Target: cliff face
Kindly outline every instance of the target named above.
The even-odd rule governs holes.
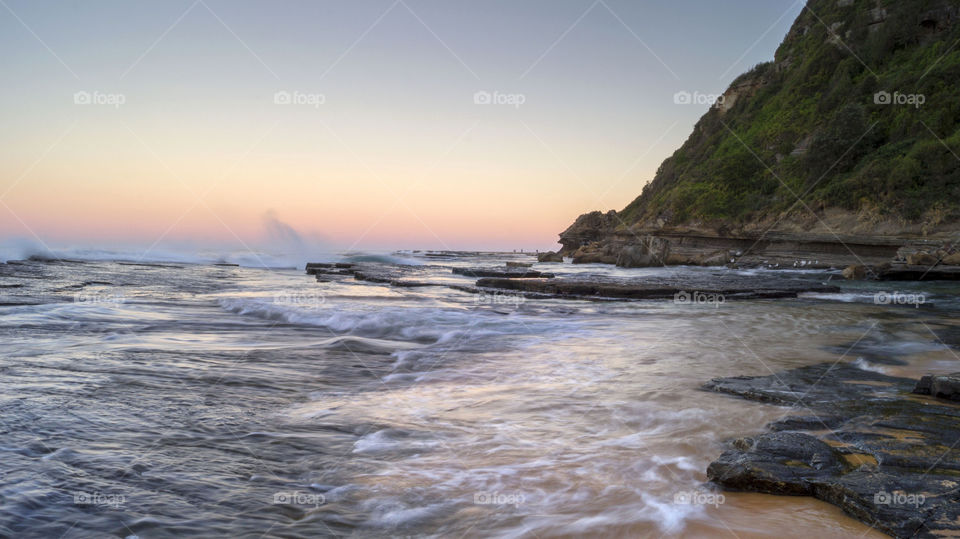
[[[664,162],[638,198],[619,212],[585,214],[561,234],[562,252],[578,261],[604,262],[630,266],[681,264],[789,262],[792,248],[800,264],[838,265],[865,257],[882,259],[908,242],[923,248],[925,240],[960,239],[960,91],[960,47],[960,0],[810,0],[770,62],[757,66],[733,82],[721,102],[702,117],[684,145]]]

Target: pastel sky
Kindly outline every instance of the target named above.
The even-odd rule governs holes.
[[[265,214],[339,249],[551,249],[559,233],[583,211],[620,209],[638,195],[663,160],[680,146],[708,105],[676,105],[672,96],[679,91],[720,94],[737,75],[771,56],[802,7],[802,0],[519,0],[286,0],[282,1],[210,0],[1,0],[0,5],[0,122],[0,238],[27,238],[53,245],[167,244],[185,241],[236,248],[266,242]]]

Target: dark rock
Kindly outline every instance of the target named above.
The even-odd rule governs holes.
[[[730,256],[725,252],[719,252],[706,255],[699,260],[699,265],[706,266],[724,266],[730,262]]]
[[[347,263],[306,263],[305,272],[309,275],[315,275],[319,273],[323,273],[327,270],[336,269],[348,269],[354,266],[353,264]]]
[[[597,244],[591,244],[580,247],[577,251],[572,254],[573,264],[614,264],[618,261],[618,256],[612,253],[604,246]]]
[[[518,262],[514,262],[508,261],[505,265],[509,268],[528,268],[532,267],[532,263]],[[538,257],[539,259],[539,254]]]
[[[852,265],[878,266],[893,260],[903,250],[903,258],[919,249],[911,240],[896,237],[772,232],[732,232],[723,228],[666,227],[649,223],[642,228],[619,226],[618,217],[594,212],[581,216],[568,230],[561,234],[562,253],[581,263],[607,263],[627,267],[651,267],[681,265],[697,265],[704,266],[733,264],[739,267],[822,268],[842,268]]]
[[[837,292],[839,288],[822,284],[816,281],[760,276],[725,275],[721,277],[706,275],[684,274],[685,275],[651,277],[627,279],[609,277],[538,279],[483,278],[477,282],[477,286],[483,288],[495,288],[555,297],[633,299],[677,299],[679,303],[699,304],[702,297],[705,301],[715,297],[720,302],[730,299],[771,298],[795,297],[801,292]]]
[[[943,537],[960,535],[960,450],[956,449],[960,427],[960,406],[911,395],[911,391],[954,395],[960,375],[924,377],[920,382],[862,370],[847,364],[821,364],[761,377],[738,377],[712,380],[704,388],[762,402],[794,406],[813,415],[786,417],[767,426],[772,431],[752,439],[737,438],[707,470],[710,480],[728,489],[776,494],[810,495],[842,508],[846,513],[886,533],[899,537]],[[937,386],[936,378],[943,378],[943,387]]]
[[[933,381],[933,375],[925,375],[918,381],[912,393],[923,395],[931,395],[932,391]]]
[[[954,254],[949,254],[944,257],[941,261],[942,265],[953,266],[960,266],[960,253],[952,253]]]
[[[917,384],[913,391],[914,394],[929,395],[939,398],[956,401],[960,401],[960,372],[947,375],[924,375]]]
[[[812,479],[824,479],[841,474],[843,458],[827,444],[810,435],[794,432],[777,432],[760,435],[749,447],[742,443],[725,452],[715,461],[709,465],[707,472],[709,479],[730,489],[784,495],[813,495]]]
[[[563,263],[563,257],[560,253],[552,252],[546,252],[544,253],[538,253],[537,258],[538,262],[545,263]]]
[[[656,267],[666,265],[666,260],[669,254],[669,244],[662,239],[652,236],[647,236],[634,243],[621,248],[616,257],[616,264],[621,267],[635,268],[646,267]]]
[[[452,273],[476,278],[487,277],[514,279],[549,278],[555,277],[555,275],[524,268],[509,268],[505,269],[497,268],[453,268]]]
[[[867,271],[865,266],[858,264],[849,266],[843,270],[842,275],[845,279],[850,280],[863,280],[867,275]]]
[[[416,287],[441,286],[443,285],[426,280],[426,270],[417,266],[400,266],[372,263],[308,263],[306,267],[306,273],[316,276],[317,280],[322,282],[353,277],[357,280],[376,283],[388,284],[392,286],[411,288]],[[415,276],[420,279],[410,279]]]
[[[908,255],[906,259],[907,264],[913,266],[921,266],[932,267],[938,264],[940,260],[938,257],[927,252],[923,251],[915,254]]]
[[[377,283],[388,284],[392,286],[409,288],[412,287],[418,287],[441,286],[440,284],[422,280],[411,280],[410,277],[425,277],[423,270],[419,268],[411,266],[398,266],[376,265],[372,264],[355,266],[348,270],[356,280]]]
[[[827,416],[790,416],[776,421],[769,424],[767,428],[773,431],[783,431],[806,430],[812,431],[838,428],[844,421],[843,417]]]
[[[611,210],[605,214],[600,211],[596,211],[579,216],[572,225],[560,234],[560,243],[564,246],[560,253],[571,255],[583,246],[605,239],[615,230],[619,223],[617,213]]]
[[[878,270],[878,279],[886,281],[929,281],[944,280],[951,281],[960,280],[960,267],[954,266],[915,266],[900,264],[893,264],[885,268]]]

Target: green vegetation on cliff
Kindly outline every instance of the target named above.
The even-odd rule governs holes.
[[[744,223],[778,215],[792,208],[802,211],[836,207],[861,213],[864,219],[890,218],[934,225],[960,217],[960,7],[957,0],[810,0],[771,62],[759,65],[736,80],[727,92],[725,104],[711,109],[699,122],[687,142],[661,165],[655,178],[619,216],[627,225],[660,219],[669,224],[709,221]]]

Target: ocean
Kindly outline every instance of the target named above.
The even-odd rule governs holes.
[[[766,423],[805,410],[760,404],[700,390],[714,377],[756,375],[825,362],[844,362],[898,376],[960,371],[953,341],[960,312],[955,285],[923,283],[891,289],[887,283],[840,283],[836,272],[751,270],[841,285],[842,293],[802,295],[798,298],[696,303],[554,299],[464,292],[476,280],[451,273],[453,268],[502,266],[505,262],[536,262],[526,254],[405,252],[375,255],[331,255],[327,259],[416,267],[417,275],[435,286],[399,287],[345,278],[319,282],[300,266],[216,265],[216,261],[115,261],[108,255],[71,260],[40,258],[0,266],[0,535],[10,537],[324,537],[330,536],[527,537],[615,536],[626,537],[882,537],[868,527],[813,499],[722,492],[705,484],[707,465],[720,454],[726,439],[762,432]],[[596,265],[533,264],[562,276],[641,276],[680,271],[721,276],[734,270],[699,268],[623,269]]]

